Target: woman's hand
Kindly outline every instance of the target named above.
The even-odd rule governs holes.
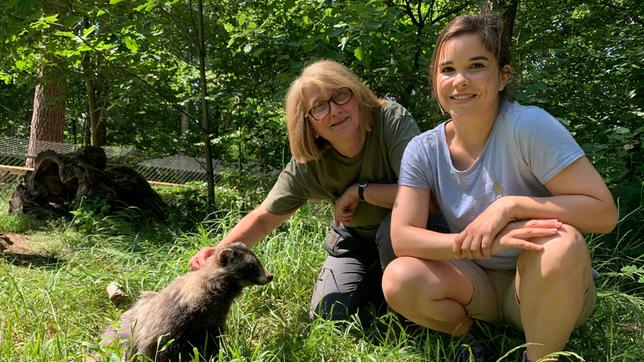
[[[543,251],[543,245],[535,242],[531,239],[536,238],[556,235],[562,224],[559,220],[553,219],[535,219],[533,220],[527,220],[512,222],[503,229],[493,241],[491,249],[492,256],[508,249],[515,248],[531,251]]]
[[[206,259],[215,253],[216,247],[204,247],[198,252],[190,258],[189,263],[190,270],[194,271],[200,269],[206,263]]]
[[[358,188],[357,184],[353,184],[346,189],[343,193],[335,202],[335,217],[336,223],[348,224],[351,220],[354,214],[354,213],[360,202],[358,195]]]
[[[509,212],[509,206],[506,205],[503,198],[499,198],[473,220],[454,240],[453,249],[454,254],[459,258],[461,257],[473,259],[479,259],[490,258],[493,254],[491,249],[493,242],[498,234],[512,219]]]

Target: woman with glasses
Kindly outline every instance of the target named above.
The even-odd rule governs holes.
[[[333,201],[335,205],[335,216],[324,242],[324,248],[329,254],[321,270],[311,301],[311,317],[320,314],[324,319],[345,320],[358,311],[361,319],[373,312],[382,312],[384,301],[380,285],[383,267],[394,257],[389,236],[389,215],[396,193],[399,168],[403,152],[409,140],[420,132],[409,112],[395,102],[380,99],[346,67],[334,61],[324,60],[308,65],[291,85],[286,97],[285,111],[292,159],[281,173],[276,183],[262,204],[243,218],[218,245],[241,241],[251,247],[289,218],[298,208],[311,199]],[[193,256],[190,262],[191,269],[198,269],[207,257],[214,252],[215,247],[206,247]]]

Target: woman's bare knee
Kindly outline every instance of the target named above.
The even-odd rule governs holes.
[[[583,237],[576,228],[564,224],[557,236],[542,238],[535,241],[544,244],[544,250],[541,252],[535,252],[527,251],[520,254],[518,262],[518,268],[520,273],[527,268],[538,268],[538,275],[545,281],[549,283],[556,283],[571,279],[577,280],[589,271],[590,258],[588,249],[585,241]]]
[[[397,311],[396,306],[407,304],[413,296],[411,291],[421,283],[423,271],[420,264],[416,258],[406,257],[399,257],[391,262],[386,268],[383,274],[382,283],[383,293],[388,304]]]

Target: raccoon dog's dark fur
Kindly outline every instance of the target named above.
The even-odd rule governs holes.
[[[137,302],[122,315],[116,328],[109,326],[103,334],[103,345],[111,345],[115,339],[120,340],[119,346],[125,349],[127,359],[137,354],[145,355],[156,361],[178,361],[180,356],[183,361],[191,360],[195,346],[202,357],[208,358],[217,354],[219,349],[219,338],[224,328],[226,318],[234,298],[238,296],[244,287],[253,284],[264,285],[272,280],[272,275],[267,273],[255,255],[242,243],[235,243],[227,246],[208,258],[207,263],[198,270],[189,272],[177,278],[161,292],[143,292]],[[156,351],[163,348],[169,340],[174,340],[162,351]]]

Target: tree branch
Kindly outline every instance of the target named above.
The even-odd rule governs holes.
[[[419,26],[419,24],[413,13],[413,11],[411,8],[410,2],[409,0],[405,0],[405,4],[403,9],[405,12],[409,17],[414,25],[415,26]]]
[[[463,3],[458,6],[442,14],[438,17],[431,20],[431,24],[435,24],[446,18],[451,16],[451,15],[460,13],[461,12],[470,4],[464,3]]]

